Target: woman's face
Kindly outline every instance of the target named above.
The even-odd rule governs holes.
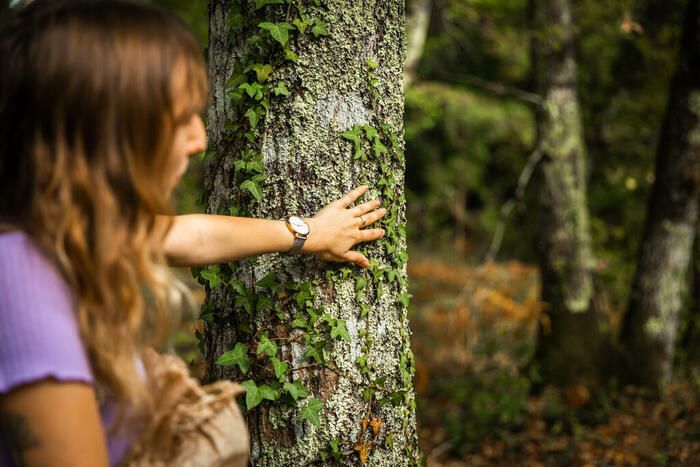
[[[177,185],[187,169],[190,157],[206,150],[206,135],[205,126],[200,115],[195,113],[190,116],[188,120],[176,127],[172,145],[171,162],[167,175],[168,196],[170,196],[173,190]]]

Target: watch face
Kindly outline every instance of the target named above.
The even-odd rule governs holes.
[[[289,217],[289,222],[295,231],[302,235],[307,235],[309,232],[309,227],[300,217],[294,216]]]

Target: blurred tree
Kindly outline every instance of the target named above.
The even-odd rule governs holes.
[[[536,91],[541,97],[543,102],[537,113],[539,150],[544,154],[536,172],[540,206],[538,224],[541,233],[537,245],[540,256],[542,299],[547,305],[547,322],[540,324],[535,360],[545,382],[558,384],[593,383],[598,380],[600,341],[598,319],[592,307],[593,290],[592,271],[593,265],[586,194],[585,158],[586,154],[577,94],[577,65],[574,46],[573,19],[569,0],[531,0],[533,71]]]
[[[351,465],[369,461],[376,465],[412,465],[419,463],[412,382],[414,369],[408,329],[406,262],[403,132],[403,70],[405,55],[405,12],[402,0],[303,2],[210,0],[209,71],[211,89],[208,119],[209,151],[205,161],[205,196],[210,213],[277,219],[293,214],[307,217],[354,186],[364,183],[371,187],[364,200],[380,198],[389,213],[380,224],[387,232],[383,239],[359,247],[372,260],[367,271],[345,264],[326,263],[310,256],[292,257],[268,255],[203,270],[199,277],[209,285],[202,318],[207,323],[201,340],[208,379],[245,379],[247,418],[252,444],[251,459],[257,465],[301,465],[336,462]]]
[[[407,2],[408,11],[407,14],[407,53],[404,74],[406,84],[410,84],[415,78],[416,71],[423,53],[427,36],[430,19],[431,5],[431,0],[411,0]]]
[[[626,368],[630,381],[648,386],[658,391],[671,378],[673,350],[678,327],[686,280],[698,218],[698,201],[700,194],[700,12],[698,0],[691,0],[687,8],[678,67],[672,83],[666,115],[657,151],[655,179],[647,210],[647,217],[628,309],[624,322],[621,339],[628,357]]]

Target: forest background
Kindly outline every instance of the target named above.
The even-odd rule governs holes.
[[[533,60],[533,15],[527,0],[408,0],[408,51],[405,110],[407,225],[411,339],[416,361],[415,381],[420,446],[430,465],[700,465],[700,257],[697,239],[688,253],[688,272],[676,278],[680,303],[676,322],[660,324],[672,327],[672,376],[651,384],[637,374],[645,368],[619,371],[628,342],[620,338],[630,304],[657,168],[655,163],[680,48],[686,2],[682,0],[572,0],[572,33],[577,65],[576,82],[585,150],[585,177],[592,263],[592,306],[597,316],[596,326],[606,343],[581,349],[580,336],[560,336],[561,345],[589,351],[598,371],[571,362],[572,374],[562,375],[558,364],[542,367],[537,341],[560,330],[548,315],[538,253],[544,222],[537,194],[544,179],[528,176],[542,150],[538,137],[538,111],[541,101]],[[176,196],[180,213],[203,212],[201,160],[194,158]],[[206,47],[208,24],[206,0],[156,0],[181,15]],[[164,346],[180,354],[196,368],[200,355],[194,333],[199,325],[195,314]],[[187,271],[181,272],[203,300],[204,292]]]

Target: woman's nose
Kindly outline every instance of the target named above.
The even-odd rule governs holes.
[[[203,120],[199,115],[194,115],[191,124],[192,126],[191,131],[191,135],[189,155],[193,155],[198,154],[206,150],[207,144],[206,129]]]

